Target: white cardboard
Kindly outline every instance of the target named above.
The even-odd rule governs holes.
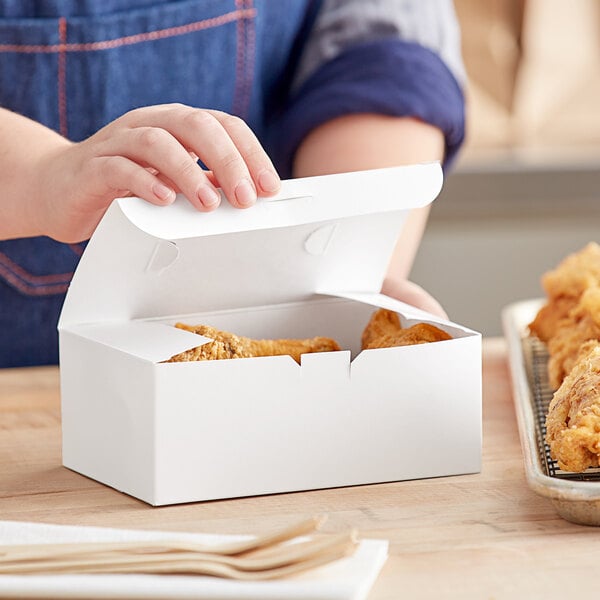
[[[474,472],[480,469],[481,427],[481,340],[479,334],[378,293],[390,253],[408,209],[428,203],[438,193],[442,175],[438,164],[392,169],[284,182],[284,195],[277,200],[244,212],[221,207],[215,214],[194,213],[183,202],[160,210],[127,198],[114,203],[88,245],[68,295],[60,322],[64,465],[155,505]],[[288,356],[191,363],[161,363],[174,354],[207,340],[172,327],[177,320],[207,324],[253,337],[310,337],[319,335],[337,338],[344,351],[302,355],[301,366]],[[360,335],[376,305],[398,311],[407,325],[413,320],[433,321],[455,339],[431,344],[360,352]],[[271,228],[258,230],[262,218]]]
[[[203,213],[195,210],[180,196],[172,207],[158,207],[134,198],[125,198],[113,203],[88,245],[72,281],[60,319],[59,329],[77,323],[95,323],[112,320],[126,320],[304,300],[321,288],[343,291],[379,292],[389,257],[409,209],[429,204],[440,191],[442,177],[440,165],[432,164],[284,181],[282,193],[274,200],[261,200],[249,210],[234,209],[225,202],[215,212]]]

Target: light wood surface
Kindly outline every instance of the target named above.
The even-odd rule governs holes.
[[[502,339],[488,339],[484,341],[483,468],[481,474],[366,486],[154,508],[66,469],[61,466],[58,373],[56,367],[0,371],[0,519],[54,523],[220,533],[256,533],[312,515],[326,513],[330,516],[324,530],[334,532],[356,527],[363,537],[384,538],[390,540],[390,555],[369,599],[459,598],[498,599],[509,598],[561,598],[597,594],[596,572],[600,553],[600,529],[571,524],[559,518],[550,502],[529,491],[525,479],[506,361],[506,349]]]

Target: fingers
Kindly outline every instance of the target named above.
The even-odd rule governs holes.
[[[180,105],[163,105],[132,111],[119,120],[132,129],[151,128],[163,130],[171,135],[187,153],[196,154],[213,173],[216,180],[230,202],[241,209],[250,206],[256,201],[257,192],[261,195],[271,195],[279,190],[280,180],[270,160],[250,128],[239,118],[217,111],[202,110]],[[152,166],[172,180],[193,203],[193,187],[199,185],[198,178],[190,166],[186,166],[180,151],[170,160],[164,153],[160,163],[155,162],[160,152],[153,154]],[[143,134],[148,136],[155,146],[164,149],[168,139],[152,140],[153,134]],[[211,182],[202,178],[203,186]],[[169,141],[169,148],[173,149],[173,145]]]
[[[211,169],[229,201],[236,207],[245,208],[254,204],[257,197],[257,190],[248,167],[240,151],[223,127],[214,116],[205,111],[192,111],[187,113],[185,117],[173,123],[172,128],[174,135],[199,156],[203,163]]]
[[[106,156],[119,155],[131,160],[142,166],[148,166],[161,180],[173,190],[177,189],[181,191],[195,207],[201,210],[210,210],[216,208],[220,201],[220,196],[204,171],[199,167],[194,159],[186,149],[182,146],[174,136],[164,129],[144,126],[130,129],[127,128],[120,130],[100,145],[99,152]]]
[[[171,204],[175,198],[175,191],[161,181],[159,177],[141,166],[134,161],[122,156],[95,157],[88,165],[89,170],[86,176],[87,184],[98,191],[99,209],[105,203],[102,199],[103,195],[109,193],[114,197],[130,192],[153,204],[161,206]]]
[[[250,127],[241,119],[220,111],[208,110],[206,111],[214,116],[231,138],[238,149],[252,176],[255,185],[261,195],[271,195],[280,190],[280,180],[270,159]]]

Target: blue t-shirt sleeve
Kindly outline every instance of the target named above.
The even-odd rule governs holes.
[[[445,148],[444,169],[451,164],[463,142],[465,131],[464,97],[461,87],[446,64],[437,53],[417,43],[390,38],[358,44],[346,49],[334,59],[323,64],[305,80],[292,96],[278,121],[274,153],[277,167],[284,178],[291,175],[295,152],[305,137],[316,127],[334,118],[350,114],[371,113],[393,116],[407,116],[419,119],[440,129],[445,135]]]

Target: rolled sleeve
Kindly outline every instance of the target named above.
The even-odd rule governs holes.
[[[464,99],[462,89],[453,73],[438,53],[418,43],[404,41],[393,37],[362,43],[345,49],[332,60],[321,65],[306,79],[292,97],[279,122],[275,154],[280,172],[288,177],[291,173],[295,152],[310,131],[332,119],[350,114],[367,113],[416,118],[439,128],[445,136],[445,148],[444,169],[450,166],[464,138],[465,128]]]

